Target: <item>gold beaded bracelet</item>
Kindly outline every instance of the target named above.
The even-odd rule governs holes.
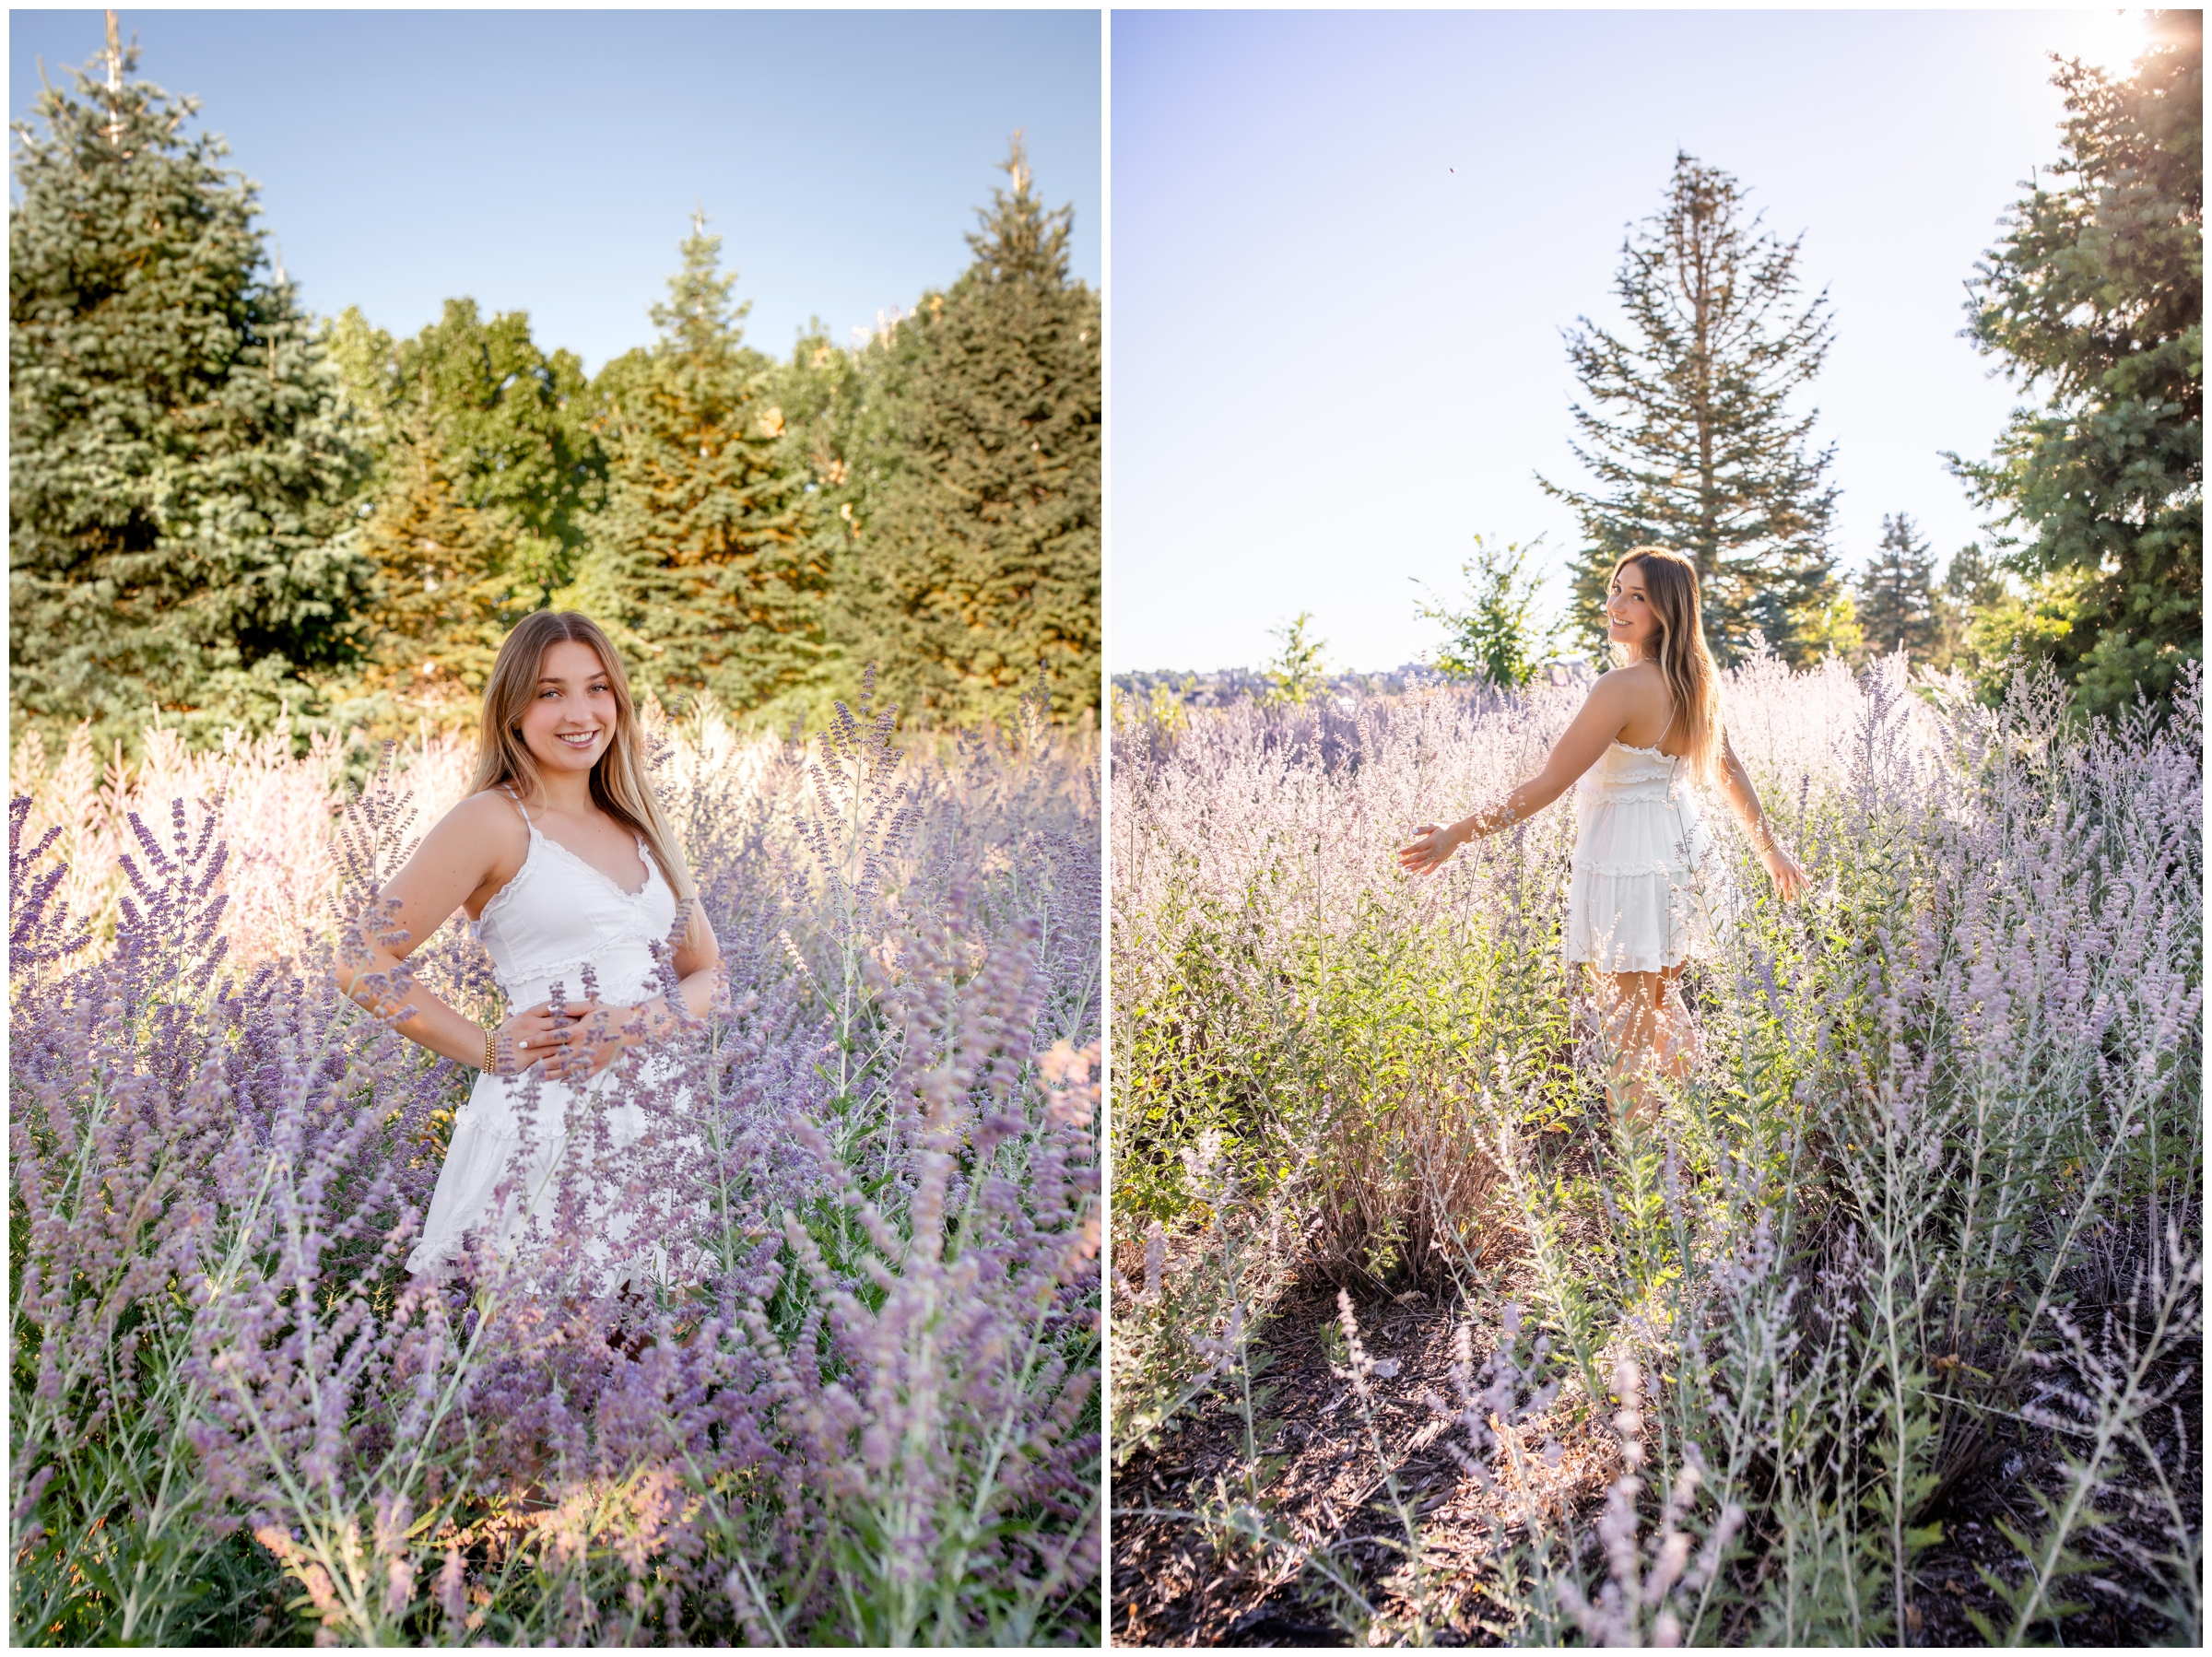
[[[496,1028],[488,1028],[485,1032],[486,1036],[485,1057],[482,1068],[487,1072],[495,1071],[497,1063],[496,1040],[497,1037]]]

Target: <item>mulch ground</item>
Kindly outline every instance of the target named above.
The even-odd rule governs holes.
[[[1194,1510],[1218,1498],[1217,1479],[1241,1489],[1242,1417],[1218,1393],[1129,1457],[1112,1475],[1111,1637],[1116,1645],[1324,1646],[1349,1643],[1324,1587],[1310,1572],[1302,1580],[1265,1557],[1211,1546],[1199,1526],[1185,1520],[1129,1516],[1128,1509]],[[1389,1581],[1404,1566],[1402,1530],[1381,1488],[1381,1470],[1353,1387],[1330,1365],[1320,1331],[1336,1321],[1335,1289],[1323,1283],[1298,1283],[1280,1299],[1260,1337],[1274,1359],[1262,1380],[1277,1390],[1265,1413],[1280,1431],[1262,1444],[1285,1457],[1267,1496],[1276,1516],[1308,1542],[1329,1542],[1386,1618],[1409,1610]],[[1425,1392],[1450,1400],[1454,1305],[1425,1298],[1373,1300],[1355,1307],[1370,1357],[1399,1361],[1395,1377],[1372,1381],[1379,1435],[1402,1494],[1419,1511],[1430,1558],[1445,1569],[1436,1604],[1447,1621],[1431,1635],[1441,1644],[1498,1644],[1486,1592],[1503,1516],[1440,1442],[1444,1429],[1421,1399]],[[2006,1608],[1974,1569],[1984,1564],[2008,1581],[2021,1575],[2020,1557],[1996,1527],[2000,1518],[2031,1536],[2044,1525],[2030,1486],[2056,1489],[2058,1463],[2052,1446],[1990,1440],[1936,1516],[1944,1521],[1944,1539],[1918,1558],[1908,1618],[1911,1644],[1982,1644],[1966,1613],[1977,1609],[2004,1628]],[[2063,1625],[2065,1645],[2136,1645],[2167,1638],[2164,1621],[2137,1608],[2134,1599],[2158,1597],[2149,1581],[2113,1566],[2067,1584],[2066,1597],[2084,1605]],[[1609,1428],[1562,1432],[1566,1451],[1554,1490],[1585,1534],[1621,1465]],[[1475,1350],[1478,1367],[1495,1335],[1495,1308],[1477,1308]],[[2201,1450],[2183,1477],[2201,1479]],[[1727,1632],[1732,1644],[1749,1636],[1742,1627]]]

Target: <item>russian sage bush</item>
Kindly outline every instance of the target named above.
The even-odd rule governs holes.
[[[728,990],[719,1012],[671,1043],[620,1058],[617,1094],[642,1108],[648,1132],[618,1148],[601,1115],[576,1134],[551,1224],[507,1259],[479,1249],[443,1282],[404,1275],[455,1110],[476,1074],[419,1049],[335,988],[336,916],[360,915],[435,810],[405,786],[459,787],[451,745],[433,743],[380,770],[332,834],[238,847],[216,802],[178,800],[159,834],[134,811],[109,931],[65,901],[76,880],[20,797],[11,811],[11,1534],[14,1634],[20,1643],[1060,1642],[1095,1639],[1099,1611],[1098,791],[1094,758],[1038,720],[917,764],[863,703],[806,749],[738,737],[715,718],[651,725],[657,776],[723,946]],[[321,880],[322,923],[230,959],[231,874],[241,854]],[[449,924],[380,987],[394,1005],[419,983],[488,1020],[497,996],[480,947]],[[612,1239],[627,1269],[608,1271],[588,1245]]]
[[[1443,1630],[1517,1641],[1891,1643],[1919,1633],[1924,1562],[1967,1513],[2006,1537],[1971,1616],[1986,1639],[2047,1639],[2095,1594],[2146,1636],[2194,1642],[2200,1633],[2202,708],[2192,680],[2168,716],[2082,722],[2054,684],[2020,676],[1994,710],[1950,679],[1908,682],[1901,660],[1794,674],[1763,656],[1725,676],[1729,734],[1814,886],[1800,902],[1780,905],[1734,826],[1715,823],[1737,912],[1720,956],[1687,976],[1701,1050],[1653,1123],[1615,1113],[1603,1090],[1603,1035],[1560,955],[1571,807],[1472,846],[1425,884],[1400,876],[1390,854],[1416,822],[1453,818],[1534,772],[1580,693],[1447,691],[1301,713],[1240,708],[1116,734],[1114,848],[1115,1257],[1161,1264],[1115,1286],[1116,1459],[1201,1393],[1239,1381],[1201,1354],[1265,1323],[1273,1286],[1311,1271],[1359,1296],[1459,1288],[1470,1324],[1456,1375],[1518,1348],[1521,1312],[1477,1311],[1515,1299],[1546,1344],[1490,1405],[1463,1378],[1454,1451],[1511,1498],[1485,1542],[1481,1610],[1449,1594],[1409,1513],[1392,1607],[1344,1593],[1342,1560],[1304,1557],[1357,1631],[1384,1639]],[[1594,1450],[1611,1487],[1563,1487],[1535,1446],[1561,1439]],[[1186,1153],[1204,1144],[1235,1164],[1201,1191]],[[1288,1560],[1307,1545],[1255,1522]]]

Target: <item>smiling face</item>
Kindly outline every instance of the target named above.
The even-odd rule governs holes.
[[[519,725],[522,739],[543,773],[587,775],[616,737],[620,723],[619,705],[598,653],[589,644],[562,639],[547,646],[541,658],[536,682]]]
[[[1663,628],[1650,599],[1647,584],[1641,565],[1630,563],[1618,570],[1610,585],[1607,601],[1608,638],[1638,656],[1656,653]]]

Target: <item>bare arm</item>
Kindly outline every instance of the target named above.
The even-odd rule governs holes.
[[[1750,778],[1723,731],[1722,790],[1783,899],[1794,899],[1807,884],[1803,870],[1775,839]]]
[[[435,825],[405,866],[385,886],[381,895],[385,911],[348,940],[356,948],[336,972],[340,986],[356,1000],[384,1014],[397,1009],[369,979],[387,976],[472,896],[501,886],[517,872],[527,852],[527,832],[508,801],[478,794],[463,802]],[[485,1029],[418,984],[403,997],[408,1015],[394,1024],[400,1033],[449,1059],[481,1068],[486,1059]]]
[[[382,924],[390,943],[365,933],[358,939],[365,958],[339,970],[340,985],[364,1005],[378,1005],[376,987],[365,981],[392,971],[464,903],[478,908],[517,874],[528,852],[527,832],[510,803],[480,794],[465,802],[442,818],[381,894],[390,916]],[[518,1070],[541,1063],[559,1073],[571,1061],[594,1073],[612,1060],[622,1047],[664,1037],[680,1025],[664,993],[629,1009],[570,999],[557,1021],[547,1003],[515,1012],[497,1028],[496,1036]],[[402,1034],[449,1059],[482,1068],[487,1057],[486,1030],[418,984],[404,997],[408,1015],[394,1026]],[[712,1008],[720,990],[719,944],[703,911],[695,904],[676,951],[677,993],[688,1018],[702,1017]]]
[[[1536,776],[1512,789],[1503,800],[1450,826],[1422,825],[1416,831],[1416,840],[1398,853],[1403,866],[1416,875],[1427,873],[1441,865],[1459,846],[1527,818],[1554,802],[1602,757],[1632,715],[1629,687],[1618,676],[1600,676],[1568,729],[1558,741]]]

